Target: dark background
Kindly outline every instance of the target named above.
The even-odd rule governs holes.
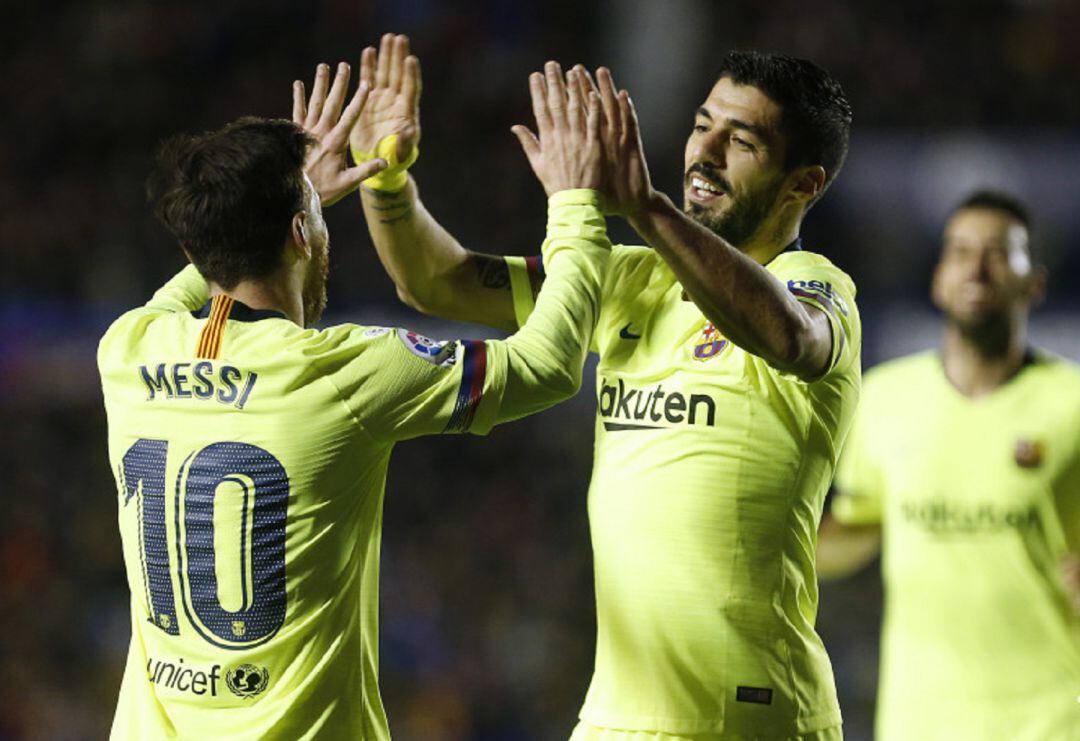
[[[721,55],[730,47],[782,51],[813,59],[842,80],[856,114],[846,171],[805,222],[804,245],[827,255],[855,277],[865,326],[864,365],[935,343],[938,325],[925,297],[943,216],[972,186],[1007,187],[1027,199],[1037,218],[1037,239],[1051,274],[1050,297],[1034,322],[1035,341],[1074,359],[1080,357],[1078,318],[1080,159],[1080,5],[1049,0],[854,2],[639,0],[524,2],[509,0],[362,2],[153,2],[93,0],[24,4],[6,9],[0,32],[0,92],[7,108],[0,120],[0,427],[0,738],[103,738],[111,720],[129,635],[128,608],[94,352],[100,332],[121,312],[142,302],[183,264],[181,255],[144,205],[143,185],[157,141],[174,132],[211,129],[241,115],[289,116],[291,80],[310,79],[318,61],[356,60],[386,30],[410,33],[424,69],[422,157],[414,169],[429,208],[466,246],[490,252],[535,253],[543,234],[544,200],[508,127],[529,120],[526,78],[547,59],[608,65],[636,98],[655,184],[678,195],[683,143]],[[486,439],[431,439],[400,445],[388,483],[383,555],[381,673],[392,730],[399,739],[565,739],[588,684],[595,628],[585,498],[590,468],[593,404],[589,381],[577,399],[545,414],[498,429]],[[819,625],[834,662],[849,739],[871,738],[881,587],[874,569],[848,582],[823,586]],[[491,336],[492,332],[429,320],[402,308],[373,254],[358,204],[351,197],[327,213],[333,244],[329,321],[406,325],[437,336]],[[612,225],[617,238],[634,240],[622,224]]]

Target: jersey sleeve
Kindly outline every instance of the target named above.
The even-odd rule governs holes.
[[[517,256],[508,256],[504,258],[508,269],[516,322],[519,328],[524,326],[529,316],[535,307],[536,297],[544,278],[542,255],[521,257]]]
[[[205,304],[209,297],[209,289],[206,281],[193,264],[189,264],[157,291],[147,303],[145,308],[176,312],[197,310]]]
[[[470,432],[485,434],[497,423],[518,418],[552,405],[576,393],[598,311],[599,293],[610,245],[596,192],[575,190],[559,192],[550,198],[548,230],[542,253],[548,275],[523,328],[506,340],[437,342],[405,330],[352,328],[339,339],[346,356],[356,355],[335,369],[332,360],[329,375],[359,422],[375,439],[393,441],[437,433]],[[328,358],[343,355],[330,348],[319,355]]]
[[[837,370],[847,368],[859,363],[859,350],[861,346],[861,326],[855,301],[855,286],[847,274],[820,257],[820,262],[803,259],[794,259],[786,266],[775,273],[796,299],[825,313],[828,318],[832,332],[832,346],[829,364],[823,378]]]
[[[832,501],[831,514],[841,523],[851,525],[863,525],[880,524],[883,516],[884,477],[871,440],[873,415],[869,408],[873,404],[874,386],[870,377],[863,391],[863,398],[856,411],[853,423],[838,462],[835,480],[836,493]]]

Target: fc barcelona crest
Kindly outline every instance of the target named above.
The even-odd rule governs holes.
[[[727,346],[729,341],[721,335],[711,322],[705,324],[705,326],[694,347],[693,356],[695,360],[702,361],[706,361],[716,356]]]

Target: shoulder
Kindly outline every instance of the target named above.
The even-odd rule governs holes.
[[[876,397],[893,398],[900,391],[911,388],[924,388],[927,382],[937,379],[942,371],[937,350],[928,350],[885,361],[875,366],[863,375],[863,401]]]
[[[410,329],[394,327],[341,324],[321,330],[302,330],[306,334],[298,338],[299,349],[316,365],[331,373],[343,366],[360,362],[364,366],[371,366],[372,370],[383,370],[419,359],[436,366],[453,364],[457,343],[432,339]]]
[[[1060,400],[1065,403],[1073,405],[1080,404],[1080,365],[1074,362],[1044,350],[1036,349],[1034,353],[1034,364],[1032,369],[1034,377]]]
[[[832,290],[839,289],[853,298],[856,291],[854,282],[848,274],[823,255],[804,250],[781,253],[766,266],[767,270],[783,280],[808,282],[816,280],[827,284]]]
[[[98,342],[97,357],[99,367],[103,367],[110,361],[125,355],[144,341],[151,327],[156,321],[172,319],[181,315],[176,312],[163,310],[145,306],[141,306],[124,313],[111,323]]]

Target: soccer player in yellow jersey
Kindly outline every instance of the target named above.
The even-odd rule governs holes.
[[[594,557],[598,632],[594,674],[573,736],[577,739],[840,739],[840,717],[829,660],[814,629],[817,601],[814,555],[820,511],[859,393],[861,331],[852,280],[823,256],[800,249],[801,220],[840,170],[846,151],[851,112],[837,82],[809,61],[752,53],[732,53],[724,57],[717,82],[694,114],[685,153],[684,209],[651,188],[632,103],[602,68],[595,83],[581,67],[567,73],[578,96],[599,93],[605,113],[601,136],[610,168],[602,189],[606,211],[625,217],[648,246],[614,246],[601,294],[591,348],[598,353],[595,461],[588,503]],[[532,309],[530,261],[483,255],[465,249],[425,211],[411,177],[388,189],[361,189],[363,204],[378,253],[404,299],[424,311],[506,327],[518,326]],[[417,101],[393,94],[380,80],[420,74],[405,37],[387,35],[379,51],[364,50],[360,74],[372,84],[372,100],[351,134],[354,152],[380,151],[402,164],[414,160],[420,131]],[[535,99],[564,76],[553,61],[531,79]],[[534,156],[536,142],[527,130],[514,129],[528,155]],[[379,146],[396,134],[396,149]]]
[[[348,133],[365,102],[366,84],[343,111],[350,70],[342,64],[331,87],[328,67],[321,65],[309,104],[299,83],[294,88],[294,120],[241,119],[219,131],[174,140],[164,147],[150,189],[156,211],[192,261],[144,306],[120,316],[101,340],[98,357],[109,427],[109,456],[117,478],[120,532],[131,595],[132,640],[111,736],[117,739],[387,739],[389,733],[377,686],[377,598],[381,515],[388,460],[395,441],[439,432],[487,432],[493,425],[549,406],[575,393],[593,328],[609,245],[596,189],[603,180],[599,101],[562,100],[551,112],[538,103],[539,140],[529,160],[551,196],[544,259],[549,278],[528,323],[508,341],[436,343],[405,330],[350,325],[312,329],[325,301],[329,238],[320,210],[366,181],[377,186],[402,175],[380,157],[350,169],[344,164]]]
[[[933,277],[933,300],[946,316],[941,348],[884,363],[867,374],[863,399],[837,475],[837,495],[822,529],[819,566],[823,575],[843,575],[872,560],[882,542],[885,602],[876,738],[885,741],[1062,741],[1080,739],[1080,614],[1070,601],[1077,593],[1076,570],[1063,568],[1080,553],[1080,370],[1074,364],[1030,348],[1027,338],[1028,310],[1043,295],[1044,273],[1031,259],[1028,212],[1012,196],[980,191],[965,199],[946,222],[942,254]]]

